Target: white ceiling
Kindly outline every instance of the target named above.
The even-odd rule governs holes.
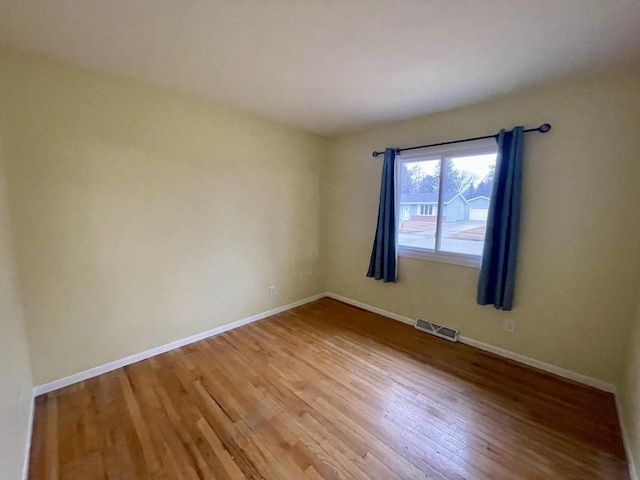
[[[272,118],[313,132],[330,134],[374,122],[398,119],[455,107],[525,88],[580,71],[605,69],[621,63],[640,61],[640,0],[0,0],[0,42],[61,58],[70,62],[207,98],[219,103]]]

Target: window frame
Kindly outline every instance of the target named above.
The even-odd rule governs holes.
[[[443,206],[442,201],[444,177],[444,161],[454,157],[485,155],[495,153],[497,156],[497,144],[494,138],[490,138],[471,142],[419,149],[406,152],[401,152],[397,155],[395,165],[396,181],[395,195],[396,213],[396,247],[398,256],[457,265],[479,269],[481,262],[482,256],[442,251],[440,250]],[[439,156],[440,170],[438,194],[438,202],[436,206],[437,217],[434,249],[403,246],[398,243],[399,228],[400,191],[402,168],[405,163],[413,163],[421,161],[433,160]]]

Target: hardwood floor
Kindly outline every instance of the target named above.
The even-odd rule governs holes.
[[[261,321],[100,376],[37,398],[29,479],[321,479],[629,479],[613,396],[503,359],[468,346],[437,339],[398,322],[326,298]]]

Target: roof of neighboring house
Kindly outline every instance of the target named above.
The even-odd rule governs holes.
[[[406,194],[401,194],[400,199],[400,203],[419,204],[427,204],[432,203],[434,204],[438,202],[438,193],[434,192],[430,192],[426,193]],[[467,201],[461,193],[443,192],[443,201],[444,205],[449,203],[458,196],[466,203]]]
[[[490,200],[489,197],[483,196],[478,196],[467,200],[468,203],[474,201],[483,199],[484,200]]]

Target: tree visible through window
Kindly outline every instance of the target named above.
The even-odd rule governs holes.
[[[433,155],[429,152],[403,157],[401,154],[398,170],[399,175],[398,204],[403,213],[398,219],[398,246],[418,250],[476,256],[482,255],[486,225],[496,161],[496,148],[485,144],[480,148],[471,148],[467,145],[450,148]]]

